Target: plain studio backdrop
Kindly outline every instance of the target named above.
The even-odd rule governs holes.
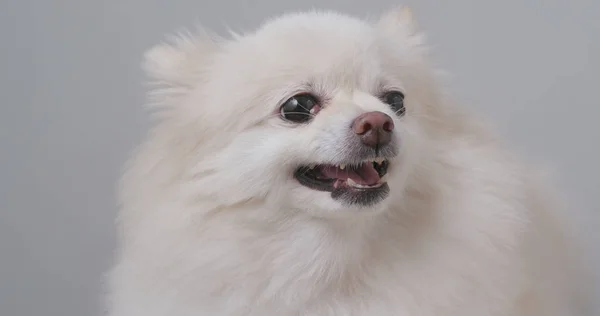
[[[0,236],[0,316],[80,316],[101,315],[103,273],[110,267],[115,241],[114,218],[116,213],[115,184],[125,160],[148,126],[148,118],[143,110],[144,90],[140,61],[143,51],[173,32],[198,22],[223,34],[227,27],[237,30],[254,29],[262,20],[275,14],[302,9],[333,9],[364,17],[373,17],[398,2],[378,0],[272,0],[268,1],[232,0],[209,1],[195,0],[1,0],[0,5]],[[569,199],[573,214],[589,242],[590,255],[600,264],[600,251],[600,167],[600,101],[600,0],[528,0],[483,1],[479,0],[414,0],[403,2],[413,8],[420,28],[427,32],[436,62],[451,74],[449,85],[464,104],[494,122],[496,130],[506,137],[526,159],[552,166],[557,172],[558,183]]]

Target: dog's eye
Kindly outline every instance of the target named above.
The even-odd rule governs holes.
[[[386,93],[383,97],[383,102],[387,103],[398,116],[402,116],[405,112],[404,101],[404,94],[398,91],[391,91]]]
[[[299,94],[288,99],[281,107],[280,112],[282,117],[286,120],[297,123],[301,123],[306,122],[310,120],[312,116],[316,114],[320,108],[317,99],[313,96],[309,94]]]

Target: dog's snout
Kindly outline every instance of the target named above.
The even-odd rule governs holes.
[[[377,148],[389,143],[391,139],[391,134],[394,128],[394,124],[392,118],[383,112],[374,111],[362,114],[355,119],[352,125],[352,129],[366,146]]]

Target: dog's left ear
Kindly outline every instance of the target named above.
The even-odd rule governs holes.
[[[168,41],[154,46],[145,52],[142,66],[150,80],[149,105],[158,108],[169,108],[178,104],[180,97],[190,92],[198,83],[202,82],[207,68],[215,54],[220,50],[222,39],[199,28],[195,33],[180,33],[170,37]]]
[[[412,36],[417,34],[417,28],[412,11],[409,7],[405,6],[397,6],[388,11],[381,16],[378,22],[378,27],[386,33],[391,34],[396,34],[401,31],[406,36]]]
[[[209,63],[212,56],[219,48],[219,38],[200,28],[195,33],[185,32],[169,37],[169,41],[165,43],[159,44],[146,51],[144,55],[143,68],[151,79],[176,87],[186,86],[192,82],[197,76],[201,75],[202,70]]]

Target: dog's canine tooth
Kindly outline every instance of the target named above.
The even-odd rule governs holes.
[[[376,162],[378,164],[382,164],[385,160],[384,158],[377,158],[373,161]]]
[[[355,181],[350,178],[349,177],[346,181],[349,186],[353,186],[354,187],[358,186],[358,185]]]
[[[346,166],[345,164],[342,164],[338,166],[339,169],[344,170]]]
[[[385,174],[379,181],[380,184],[386,183],[388,180],[388,174]]]

